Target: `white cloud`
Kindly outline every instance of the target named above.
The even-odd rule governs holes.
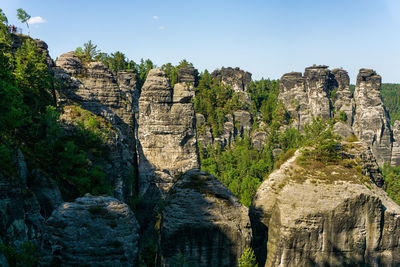
[[[158,20],[159,18],[159,17],[155,15],[156,16],[153,16],[154,21],[155,20]]]
[[[46,23],[46,19],[45,21],[42,17],[39,16],[35,16],[37,17],[32,17],[26,22],[29,24],[37,24]]]
[[[165,26],[159,26],[159,30],[164,30],[165,28]]]

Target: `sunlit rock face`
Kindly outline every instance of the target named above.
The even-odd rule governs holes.
[[[400,262],[400,207],[392,201],[382,189],[376,186],[373,175],[362,176],[354,169],[338,165],[304,168],[295,162],[300,152],[296,152],[295,156],[290,159],[264,181],[259,188],[250,209],[255,249],[260,266],[397,266]],[[348,153],[358,155],[367,147],[359,142],[354,144],[357,148]],[[362,157],[354,162],[360,162],[363,169],[368,169],[368,163]]]
[[[389,119],[380,96],[381,78],[376,72],[370,69],[361,69],[357,77],[357,82],[354,94],[354,101],[356,106],[353,127],[354,132],[358,138],[364,141],[371,146],[373,152],[378,162],[381,166],[386,162],[390,162],[392,154],[392,132],[390,126]]]
[[[192,88],[185,83],[179,83],[175,84],[174,88],[171,88],[167,77],[163,71],[159,69],[151,69],[143,86],[139,100],[138,141],[139,170],[140,176],[140,191],[144,194],[150,186],[155,185],[162,196],[166,193],[179,175],[190,169],[199,168],[199,157],[197,149],[197,145],[195,123],[195,114],[191,100],[194,95]]]

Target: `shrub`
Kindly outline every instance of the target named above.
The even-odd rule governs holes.
[[[239,259],[239,267],[258,267],[253,249],[248,247],[246,248],[245,248],[240,258]]]

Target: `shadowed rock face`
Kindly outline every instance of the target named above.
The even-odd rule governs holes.
[[[96,115],[103,117],[112,125],[115,135],[113,139],[107,144],[109,152],[109,163],[103,166],[108,178],[115,189],[114,195],[119,199],[125,199],[132,194],[133,188],[126,188],[126,179],[130,174],[136,163],[135,116],[135,111],[137,111],[138,91],[136,88],[135,73],[127,71],[122,71],[116,74],[112,73],[105,65],[99,62],[92,62],[86,65],[82,65],[81,60],[71,51],[60,56],[56,61],[55,76],[65,85],[58,92],[58,103],[61,107],[73,104],[78,105]],[[63,114],[62,118],[69,122],[68,114]]]
[[[197,151],[197,146],[195,126],[195,116],[193,106],[190,101],[194,94],[194,91],[184,83],[179,83],[172,89],[164,72],[159,69],[153,69],[149,73],[143,86],[139,102],[138,137],[139,142],[138,147],[140,182],[140,192],[145,193],[150,184],[156,185],[162,194],[166,193],[173,184],[176,176],[190,169],[199,168],[199,157]]]
[[[354,99],[356,107],[354,120],[353,129],[357,137],[370,145],[379,165],[383,165],[387,161],[391,161],[392,143],[392,133],[390,127],[389,119],[380,96],[381,76],[377,75],[376,72],[370,69],[361,69],[357,77],[357,82],[354,94]]]
[[[58,208],[46,222],[46,247],[50,256],[54,258],[53,261],[58,261],[67,266],[80,266],[83,264],[89,266],[134,266],[137,260],[139,233],[139,226],[134,215],[127,205],[111,197],[97,196],[92,196],[88,194],[83,197],[78,198],[73,202],[65,202]]]
[[[191,66],[187,66],[189,67],[182,68],[178,70],[178,81],[181,82],[189,83],[195,86],[197,85],[198,81],[198,70]]]
[[[248,211],[229,190],[212,175],[196,170],[190,170],[170,189],[162,214],[161,235],[161,266],[175,266],[180,254],[192,266],[235,266],[244,248],[251,242],[251,232]]]
[[[250,209],[257,257],[262,266],[342,266],[346,265],[375,266],[397,266],[400,262],[400,207],[393,202],[382,189],[378,188],[374,183],[366,181],[350,169],[339,165],[334,165],[325,170],[306,170],[296,164],[295,160],[299,153],[297,151],[295,156],[271,174],[267,180],[262,183],[254,199],[253,205]],[[326,171],[331,174],[329,178],[323,176]]]

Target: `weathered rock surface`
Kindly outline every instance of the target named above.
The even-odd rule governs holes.
[[[320,117],[327,119],[331,117],[330,102],[329,96],[330,90],[330,72],[327,66],[321,65],[323,66],[315,66],[306,68],[304,74],[306,90],[308,95],[308,100],[312,115]]]
[[[356,135],[359,139],[364,141],[371,146],[374,154],[377,159],[378,164],[382,166],[386,161],[390,162],[392,153],[392,135],[390,127],[389,119],[380,96],[381,78],[376,72],[370,69],[361,69],[357,77],[357,82],[354,94],[354,99],[356,108],[353,126],[353,129]]]
[[[355,110],[354,101],[352,97],[349,85],[350,85],[350,80],[347,71],[340,69],[333,69],[331,72],[332,77],[331,78],[331,90],[336,90],[332,100],[334,102],[333,105],[335,112],[335,118],[339,118],[340,112],[344,112],[346,115],[346,124],[351,126],[353,122],[353,118]]]
[[[366,266],[397,266],[400,262],[400,207],[391,200],[384,191],[365,179],[354,169],[339,165],[309,168],[304,168],[296,164],[295,160],[300,152],[296,152],[295,156],[288,161],[270,175],[268,179],[262,183],[255,196],[253,205],[250,210],[257,256],[262,266],[343,266],[347,265]]]
[[[251,142],[252,146],[253,146],[258,150],[262,150],[267,141],[268,137],[268,133],[264,131],[258,131],[253,134],[252,134],[251,138]]]
[[[185,173],[181,179],[173,186],[169,193],[162,213],[161,236],[161,266],[176,266],[174,264],[181,254],[190,266],[235,266],[243,250],[251,242],[251,232],[248,211],[228,189],[213,176],[197,170],[192,170]]]
[[[248,87],[251,80],[251,73],[247,72],[244,71],[239,68],[233,68],[229,67],[227,68],[221,68],[220,70],[216,70],[211,73],[211,75],[213,79],[219,79],[223,84],[231,86],[232,90],[236,92],[246,92],[248,91]]]
[[[391,164],[394,166],[399,166],[400,164],[400,121],[395,121],[393,127],[392,126],[393,138],[392,151],[391,160]]]
[[[139,142],[138,145],[140,184],[140,190],[143,194],[151,184],[157,187],[161,194],[165,194],[173,184],[178,175],[190,169],[199,168],[199,157],[197,151],[197,146],[195,124],[195,116],[193,106],[190,100],[194,93],[185,83],[180,83],[176,84],[174,90],[170,87],[168,79],[164,72],[159,69],[153,69],[149,73],[143,86],[139,102],[138,137]]]
[[[46,222],[46,245],[47,251],[53,258],[52,262],[59,262],[66,266],[136,266],[138,252],[139,226],[134,215],[127,205],[112,197],[98,196],[92,196],[88,194],[83,197],[78,198],[73,202],[67,202],[62,204],[52,215]]]
[[[196,86],[198,82],[198,70],[191,66],[187,66],[189,67],[185,67],[178,70],[178,82],[183,82],[188,83],[194,86]]]
[[[340,136],[344,139],[351,137],[354,135],[353,129],[346,123],[339,121],[335,123],[333,128],[334,132]]]
[[[282,101],[288,111],[291,115],[293,119],[293,126],[299,130],[303,129],[304,125],[311,122],[313,115],[311,112],[309,105],[308,94],[305,85],[305,79],[300,72],[292,72],[283,75],[280,80],[280,89],[279,100]]]
[[[128,71],[121,71],[115,75],[100,62],[92,62],[83,66],[78,57],[71,51],[60,56],[56,62],[55,75],[65,85],[58,92],[58,104],[62,106],[74,105],[78,105],[96,115],[104,118],[111,124],[115,134],[114,142],[108,142],[109,154],[109,163],[103,167],[111,183],[115,189],[114,196],[121,200],[132,195],[133,188],[127,188],[126,181],[136,163],[135,116],[135,111],[137,111],[138,91],[136,88],[135,73]],[[69,119],[64,116],[67,121]]]

